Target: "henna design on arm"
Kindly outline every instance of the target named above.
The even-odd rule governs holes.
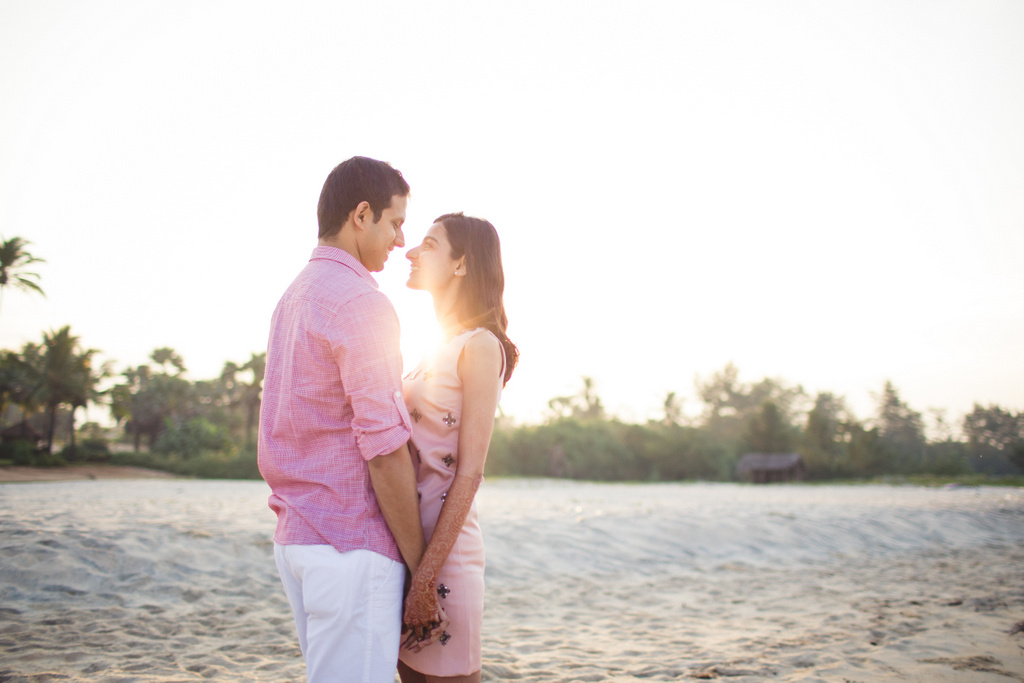
[[[417,642],[422,647],[441,636],[442,628],[432,628],[441,621],[436,614],[444,614],[438,600],[437,581],[439,574],[461,531],[483,477],[472,477],[456,474],[442,507],[435,529],[425,552],[413,577],[406,605],[404,624],[412,629],[414,634],[425,625],[431,628],[437,636],[429,640]]]

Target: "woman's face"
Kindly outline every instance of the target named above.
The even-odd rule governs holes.
[[[444,225],[436,222],[428,230],[421,244],[407,252],[406,256],[411,262],[410,275],[406,285],[410,288],[434,292],[444,291],[456,277],[460,277],[465,273],[464,258],[456,259],[451,258],[451,247]]]

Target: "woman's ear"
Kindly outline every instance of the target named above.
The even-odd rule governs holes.
[[[463,276],[466,274],[466,270],[465,255],[456,261],[455,271],[455,275],[459,276]]]

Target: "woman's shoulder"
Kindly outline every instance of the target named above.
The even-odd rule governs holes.
[[[468,332],[459,359],[459,376],[464,376],[466,370],[473,372],[479,371],[490,374],[490,369],[494,367],[504,368],[504,359],[502,346],[496,335],[482,327]]]
[[[485,353],[489,351],[500,352],[501,344],[496,335],[485,327],[480,327],[472,330],[468,331],[468,338],[465,344],[466,349],[473,348],[475,351]]]

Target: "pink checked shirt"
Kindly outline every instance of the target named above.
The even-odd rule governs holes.
[[[272,319],[261,408],[258,458],[261,474],[272,489],[269,504],[279,517],[274,540],[280,544],[329,544],[341,552],[366,548],[397,561],[403,561],[376,501],[366,461],[401,447],[411,436],[411,422],[401,394],[402,361],[399,348],[399,324],[392,305],[365,267],[346,251],[318,245],[309,262],[280,299]]]

